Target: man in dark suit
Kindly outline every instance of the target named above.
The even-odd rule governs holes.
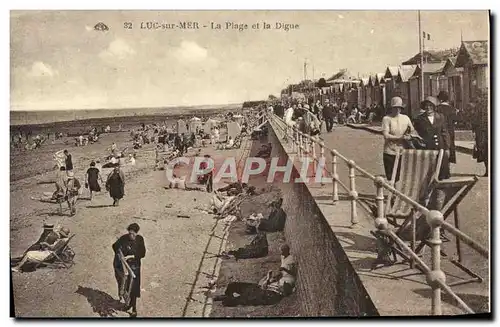
[[[437,112],[443,115],[446,121],[449,138],[450,143],[448,144],[450,152],[449,159],[450,163],[456,163],[455,140],[455,123],[457,120],[457,110],[452,106],[448,102],[448,93],[444,91],[441,91],[438,96],[439,104],[436,109]]]
[[[415,129],[424,142],[427,150],[446,150],[443,159],[440,173],[439,174],[439,179],[446,179],[450,177],[449,156],[449,146],[450,142],[446,119],[443,115],[436,112],[437,103],[437,99],[433,97],[428,97],[422,102],[422,106],[426,110],[415,119],[414,124]]]
[[[327,132],[331,132],[333,127],[334,111],[334,109],[329,99],[325,99],[325,104],[322,111],[322,115],[325,121],[326,127]]]

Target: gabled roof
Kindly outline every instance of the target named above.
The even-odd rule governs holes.
[[[408,82],[409,78],[413,76],[417,67],[417,65],[401,65],[399,71],[397,81],[400,82]]]
[[[376,85],[376,81],[377,77],[376,75],[370,75],[368,85],[373,86],[375,86]]]
[[[456,67],[464,67],[466,63],[470,62],[474,65],[488,65],[488,41],[463,41],[458,54],[456,62]]]
[[[442,72],[443,74],[450,69],[454,69],[456,64],[456,57],[450,57],[446,62],[442,70]]]
[[[397,77],[399,72],[399,67],[397,66],[388,66],[386,69],[385,73],[384,78],[390,78]]]
[[[361,86],[365,86],[368,85],[369,81],[369,77],[362,77],[361,80]]]
[[[357,78],[355,77],[346,70],[348,69],[342,69],[340,70],[329,78],[328,77],[327,82],[329,82],[337,80],[356,80]]]
[[[385,78],[384,80],[385,73],[378,73],[376,74],[376,78],[375,82],[377,86],[381,84],[379,83],[385,83]]]
[[[457,52],[457,49],[446,49],[448,50],[428,51],[423,51],[423,54],[424,62],[429,63],[435,63],[445,61],[448,57],[455,56]],[[420,63],[420,53],[417,53],[416,55],[401,64],[405,65],[419,65]]]
[[[444,67],[446,63],[447,62],[443,62],[441,63],[432,63],[424,64],[424,74],[438,74],[442,73]],[[419,77],[421,73],[421,69],[420,65],[418,65],[415,70],[412,76],[413,77]]]

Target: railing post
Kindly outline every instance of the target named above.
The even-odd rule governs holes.
[[[310,151],[311,141],[308,136],[307,134],[303,134],[304,142],[305,154],[308,158],[310,155]]]
[[[440,266],[441,262],[441,244],[440,229],[444,220],[441,212],[436,210],[432,210],[427,213],[426,219],[432,230],[431,237],[428,241],[431,247],[432,261],[432,270],[426,275],[427,283],[431,286],[433,294],[432,297],[432,315],[442,315],[441,300],[441,289],[439,281],[446,283],[446,277]]]
[[[320,160],[323,164],[327,164],[326,163],[324,152],[324,142],[320,141],[322,142],[319,142],[320,150]],[[323,179],[324,168],[323,170],[322,168],[321,175],[321,186],[324,186]]]
[[[339,200],[338,193],[338,184],[337,182],[339,178],[337,171],[337,154],[336,150],[331,151],[332,159],[332,176],[333,194],[332,193],[333,200],[333,204],[335,205],[338,201]]]
[[[374,182],[376,189],[377,194],[376,192],[377,213],[377,217],[375,218],[384,218],[385,220],[384,201],[384,189],[383,185],[384,181],[383,177],[380,176],[376,177],[376,178]]]
[[[351,227],[353,227],[359,223],[358,219],[357,210],[357,206],[358,194],[356,190],[355,183],[356,172],[355,169],[355,163],[352,159],[348,163],[349,168],[350,190],[349,194],[351,201]]]
[[[313,160],[316,161],[316,144],[315,140],[311,137],[311,147],[312,145],[311,153]]]
[[[298,139],[298,135],[294,127],[292,126],[290,126],[292,133],[292,144],[293,152],[296,153],[298,152],[297,145]]]
[[[298,131],[299,139],[299,156],[302,157],[303,155],[303,137],[302,132]]]

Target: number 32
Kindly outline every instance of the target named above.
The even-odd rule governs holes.
[[[124,24],[124,28],[127,29],[132,29],[132,23],[130,22],[125,22]]]

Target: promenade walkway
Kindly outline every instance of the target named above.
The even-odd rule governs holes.
[[[340,201],[333,205],[332,200],[332,184],[322,185],[309,183],[308,187],[348,256],[351,264],[357,272],[381,315],[431,315],[431,290],[425,280],[425,276],[418,271],[401,264],[370,271],[370,266],[376,255],[376,241],[369,231],[375,229],[371,213],[358,204],[358,216],[361,223],[354,229],[350,229],[350,202],[345,200],[345,192],[339,187]],[[342,154],[352,160],[372,174],[383,175],[382,152],[383,138],[377,133],[369,133],[360,128],[356,129],[345,126],[335,128],[333,132],[322,135],[327,147],[338,150]],[[481,178],[469,195],[462,203],[459,209],[461,220],[461,230],[487,247],[489,240],[489,179]],[[488,310],[489,279],[489,263],[466,246],[461,246],[465,265],[486,278],[482,283],[472,283],[454,287],[454,291],[476,312],[484,312]],[[483,166],[475,162],[469,154],[457,153],[458,164],[451,169],[454,175],[474,174],[483,175]],[[356,176],[356,188],[360,195],[374,196],[375,188],[371,180]],[[447,282],[457,281],[468,276],[443,259],[443,269],[447,276]],[[443,294],[443,314],[461,314],[463,313],[454,300]],[[348,166],[339,160],[338,171],[340,179],[348,186]],[[444,243],[444,249],[453,252],[454,238],[448,243]],[[424,260],[429,263],[430,256],[425,255]],[[327,167],[330,167],[330,159],[327,155]],[[291,147],[286,149],[291,153]]]

